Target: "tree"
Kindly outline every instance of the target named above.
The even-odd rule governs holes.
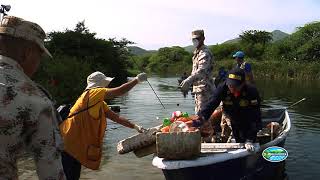
[[[243,43],[250,44],[256,44],[260,43],[264,45],[267,43],[271,42],[272,38],[272,34],[270,32],[255,30],[248,30],[246,31],[245,31],[240,35],[239,36],[241,40],[239,40]]]
[[[297,28],[297,31],[288,37],[281,41],[274,44],[272,50],[269,50],[268,54],[270,54],[274,57],[280,57],[280,59],[293,61],[291,60],[302,61],[319,61],[320,59],[320,22],[313,22],[308,24],[307,24],[302,27]]]
[[[85,34],[89,34],[89,30],[85,25],[85,21],[84,20],[82,21],[77,23],[75,28],[74,31],[80,33]]]
[[[181,73],[176,71],[186,71],[187,67],[192,63],[191,58],[191,54],[188,52],[184,50],[184,48],[177,46],[173,46],[175,47],[167,47],[161,48],[155,53],[150,55],[144,56],[139,56],[144,60],[137,60],[137,62],[140,62],[139,66],[143,65],[144,67],[146,63],[141,63],[141,61],[145,62],[149,62],[147,66],[148,71],[154,73],[158,73],[163,75],[179,73]],[[181,67],[182,68],[177,68],[177,67]],[[145,59],[148,58],[148,60]]]
[[[244,50],[247,55],[248,56],[252,58],[261,59],[263,54],[265,53],[265,50],[270,43],[272,39],[272,34],[268,32],[264,31],[254,30],[247,30],[249,31],[244,31],[240,36],[239,34],[240,39],[241,49]]]
[[[240,49],[241,49],[241,47],[239,43],[223,43],[225,44],[220,44],[214,45],[209,47],[214,56],[215,60],[217,60],[230,59],[232,57],[233,53]]]
[[[49,89],[55,98],[57,97],[58,102],[73,102],[74,98],[73,95],[78,96],[84,89],[86,82],[86,77],[91,73],[95,71],[100,71],[111,77],[117,77],[112,82],[113,85],[119,85],[127,80],[128,72],[128,61],[130,55],[126,46],[132,42],[125,39],[118,41],[115,38],[107,40],[98,38],[95,37],[96,33],[92,33],[85,25],[84,21],[83,21],[76,24],[75,30],[66,30],[62,32],[53,32],[49,33],[48,39],[46,42],[46,46],[54,57],[55,61],[47,61],[41,65],[40,70],[36,76],[36,80]],[[48,81],[49,78],[56,82],[54,88],[49,85],[53,84]]]

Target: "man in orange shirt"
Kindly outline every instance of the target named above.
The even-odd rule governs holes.
[[[102,72],[95,72],[87,77],[87,87],[71,109],[68,117],[60,126],[60,128],[64,143],[64,151],[62,154],[62,160],[63,166],[67,179],[80,179],[81,165],[94,170],[98,169],[101,161],[103,140],[107,124],[105,119],[107,118],[124,126],[130,128],[135,129],[140,133],[144,131],[142,127],[129,121],[125,118],[120,116],[111,110],[104,100],[112,98],[116,96],[120,96],[126,93],[139,83],[147,80],[147,75],[143,73],[138,74],[134,79],[116,88],[106,88],[113,79],[114,78],[106,77]]]

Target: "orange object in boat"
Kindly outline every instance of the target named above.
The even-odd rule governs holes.
[[[166,133],[164,132],[169,132],[170,126],[166,126],[162,128],[161,127],[161,132]]]
[[[191,120],[190,118],[184,117],[180,117],[176,120],[178,121],[187,122]]]

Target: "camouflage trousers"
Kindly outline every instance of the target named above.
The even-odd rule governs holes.
[[[221,127],[221,141],[224,143],[230,143],[232,138],[232,132],[231,121],[230,116],[226,114],[223,111],[220,125]]]
[[[205,108],[209,103],[212,99],[212,94],[210,93],[196,93],[195,96],[195,112],[196,114]],[[205,121],[203,125],[202,125],[200,129],[201,133],[202,138],[203,136],[203,141],[206,142],[211,142],[212,136],[213,138],[213,133],[214,133],[212,125],[210,120],[206,120],[208,121]]]
[[[205,92],[207,93],[196,93],[195,96],[195,114],[196,114],[205,108],[209,103],[212,99],[212,93],[211,93]]]

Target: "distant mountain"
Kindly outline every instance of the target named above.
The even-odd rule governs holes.
[[[287,37],[288,36],[290,35],[286,33],[279,30],[275,30],[271,32],[273,40],[272,38],[272,42],[275,42],[283,39]],[[239,36],[238,38],[236,38],[229,40],[228,40],[223,43],[236,43],[240,41],[240,40]]]
[[[194,50],[194,46],[192,45],[188,45],[190,46],[183,47],[186,51],[191,52],[195,51]]]
[[[238,38],[233,39],[225,41],[225,42],[222,43],[224,44],[231,44],[236,43],[240,41],[240,40],[239,36]]]
[[[140,55],[148,53],[148,51],[142,48],[135,46],[129,46],[128,48],[132,54],[136,55]]]
[[[128,48],[133,55],[142,55],[156,52],[156,50],[146,50],[142,48],[135,46],[129,46]]]
[[[281,40],[289,36],[290,35],[286,33],[279,30],[276,30],[272,31],[273,42],[275,42],[279,40]]]

